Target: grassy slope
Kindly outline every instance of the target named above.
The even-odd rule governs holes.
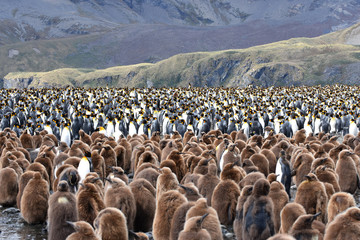
[[[31,86],[43,86],[42,82],[46,82],[50,85],[69,85],[92,87],[106,84],[110,86],[127,87],[145,87],[149,79],[154,86],[186,86],[189,82],[196,86],[209,85],[223,85],[227,86],[244,85],[251,83],[257,84],[267,77],[273,79],[270,84],[280,85],[289,84],[307,84],[330,83],[328,79],[324,79],[325,70],[335,66],[342,70],[350,63],[360,63],[360,47],[344,44],[351,31],[360,25],[360,23],[348,29],[314,38],[297,38],[244,49],[231,50],[212,52],[200,52],[176,55],[155,64],[144,64],[114,67],[102,70],[88,69],[74,69],[64,68],[45,73],[11,73],[6,76],[6,79],[23,78],[35,76]],[[74,50],[74,42],[64,41],[53,46],[67,55]],[[38,64],[40,68],[47,54],[52,52],[40,53],[38,59],[27,58],[23,64]],[[46,64],[66,67],[66,63],[56,63],[57,56],[53,56],[54,62],[50,60]],[[279,79],[290,74],[290,82]],[[96,61],[96,56],[89,56],[89,61]],[[87,58],[79,55],[79,62]],[[262,78],[257,77],[261,72],[265,72]],[[343,79],[335,79],[339,81]]]

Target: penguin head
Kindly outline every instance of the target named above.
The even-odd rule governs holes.
[[[303,176],[305,177],[307,182],[316,181],[318,181],[318,179],[316,175],[312,173],[308,173],[310,174]]]
[[[252,193],[253,195],[258,197],[261,196],[267,196],[269,194],[270,190],[270,183],[265,179],[258,179],[255,183],[253,187],[253,191]]]
[[[69,190],[69,186],[67,181],[63,180],[59,182],[57,187],[57,191],[62,192],[68,192]]]

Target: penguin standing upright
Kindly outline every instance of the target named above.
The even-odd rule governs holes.
[[[60,141],[63,142],[65,142],[70,148],[72,140],[70,128],[69,129],[70,124],[68,122],[66,123],[65,123],[63,128],[61,132],[61,136]]]
[[[80,178],[80,183],[82,183],[88,173],[89,173],[93,170],[91,157],[91,153],[87,152],[84,157],[80,160],[77,170],[79,174]]]
[[[290,193],[291,181],[291,177],[292,177],[291,173],[290,164],[288,160],[286,159],[284,150],[281,150],[280,154],[280,158],[278,160],[276,167],[277,181],[281,182],[284,186],[287,193],[289,197],[289,200],[291,197]]]

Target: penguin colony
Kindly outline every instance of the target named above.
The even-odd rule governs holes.
[[[360,90],[358,86],[337,86],[258,89],[254,87],[242,88],[114,89],[108,88],[86,89],[79,88],[8,90],[1,90],[0,101],[0,204],[5,207],[18,206],[25,221],[31,224],[48,222],[48,239],[149,239],[145,232],[151,232],[154,240],[223,239],[221,225],[233,226],[236,239],[354,239],[360,235],[360,210],[355,205],[354,193],[359,186],[360,156]],[[297,188],[296,194],[291,194],[290,187]]]

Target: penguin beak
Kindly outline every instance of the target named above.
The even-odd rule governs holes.
[[[188,188],[185,186],[181,184],[178,184],[178,186],[185,190],[186,192]]]
[[[200,220],[200,223],[202,223],[209,214],[210,213],[207,213],[203,215]]]
[[[113,183],[113,181],[112,180],[108,178],[104,178],[104,180],[109,181],[107,182]]]
[[[66,221],[66,223],[67,223],[71,226],[76,230],[76,224],[75,223],[70,221]]]
[[[312,180],[311,179],[311,177],[307,175],[306,175],[303,177],[307,178],[308,181]]]
[[[315,214],[314,214],[311,219],[313,221],[319,216],[323,213],[319,212]]]

